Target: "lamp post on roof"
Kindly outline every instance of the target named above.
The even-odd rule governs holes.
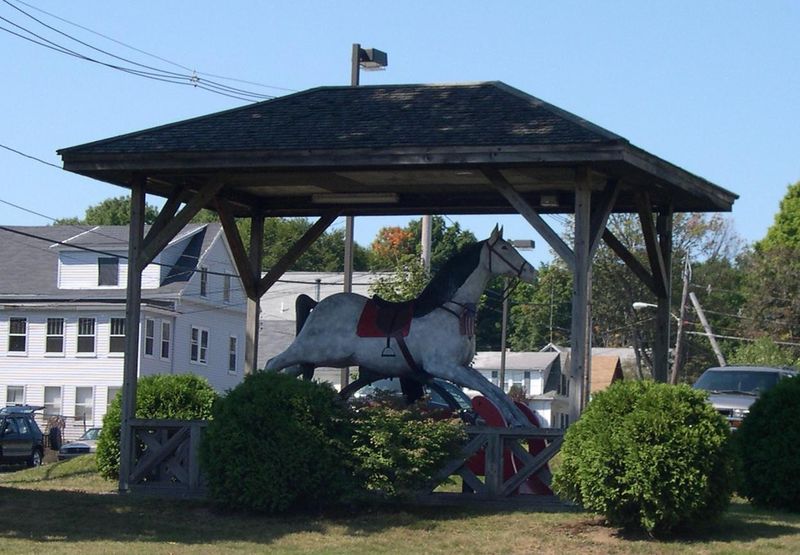
[[[505,384],[506,350],[507,336],[507,326],[509,306],[508,305],[508,297],[511,291],[509,285],[509,278],[506,277],[503,292],[502,314],[501,327],[501,349],[499,375],[499,386],[505,392]],[[532,240],[507,240],[510,244],[519,250],[533,250],[536,243]]]
[[[385,68],[388,64],[388,55],[384,52],[374,48],[365,49],[355,42],[352,46],[351,71],[351,86],[360,86],[360,70],[379,70]],[[348,293],[352,292],[354,245],[354,216],[345,216],[344,291]],[[349,368],[343,368],[340,377],[340,387],[344,388],[349,382]]]

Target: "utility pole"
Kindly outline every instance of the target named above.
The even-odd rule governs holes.
[[[673,356],[673,363],[670,378],[670,384],[677,385],[679,372],[683,355],[684,343],[684,324],[686,316],[689,284],[691,277],[691,266],[688,257],[684,260],[682,292],[678,323],[677,325],[675,349]]]
[[[423,215],[421,223],[421,242],[422,250],[421,248],[423,266],[426,272],[430,275],[432,251],[432,215]]]
[[[508,304],[509,284],[509,279],[507,276],[504,280],[502,311],[501,340],[501,347],[499,375],[499,386],[504,392],[506,391],[505,382],[506,354],[507,346],[507,330],[508,312],[509,308]]]
[[[720,365],[721,366],[726,366],[727,364],[710,326],[706,318],[703,310],[694,292],[690,292],[689,296],[702,324]]]
[[[359,43],[354,43],[352,47],[351,64],[351,86],[356,87],[360,85],[360,71],[362,67],[366,69],[379,69],[388,66],[388,58],[385,52],[375,49],[362,49]],[[354,245],[354,216],[345,216],[344,283],[343,292],[352,293]],[[349,384],[350,367],[341,368],[340,383],[342,389]]]

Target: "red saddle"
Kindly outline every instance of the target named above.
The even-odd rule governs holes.
[[[356,332],[358,337],[406,337],[410,329],[414,308],[414,300],[401,302],[390,302],[375,296],[365,304],[359,319]]]

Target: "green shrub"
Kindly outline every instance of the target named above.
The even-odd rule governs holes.
[[[800,376],[782,380],[774,387],[763,393],[751,407],[749,415],[744,419],[738,431],[733,434],[742,467],[742,483],[739,492],[757,505],[796,511],[800,510],[800,430]]]
[[[175,375],[155,375],[142,378],[137,383],[137,406],[135,416],[139,418],[180,419],[207,419],[211,417],[211,409],[217,395],[205,379],[191,374],[179,374]],[[103,426],[97,445],[97,464],[99,473],[107,478],[118,479],[120,462],[121,394],[118,394],[109,407],[103,421]]]
[[[554,488],[558,494],[582,505],[588,510],[605,516],[610,524],[657,534],[707,521],[719,515],[728,505],[732,491],[734,474],[727,423],[706,401],[705,394],[687,387],[648,382],[625,381],[616,383],[604,392],[597,393],[579,420],[567,430],[562,450],[562,464],[554,474]]]
[[[213,421],[209,424],[201,445],[201,461],[208,480],[210,497],[224,507],[271,513],[325,506],[338,500],[352,489],[352,472],[348,442],[351,434],[346,408],[338,402],[335,391],[329,385],[299,380],[283,374],[261,371],[249,376],[215,405]]]
[[[419,490],[429,482],[440,468],[455,455],[466,436],[462,422],[456,419],[444,419],[418,405],[405,409],[398,409],[388,404],[374,404],[359,408],[354,414],[353,455],[355,459],[355,474],[360,486],[370,492],[389,498],[402,498]]]

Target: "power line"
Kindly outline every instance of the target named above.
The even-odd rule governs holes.
[[[16,2],[36,11],[43,13],[53,18],[93,34],[137,52],[188,71],[196,72],[191,68],[176,62],[138,48],[109,36],[59,16],[20,0],[16,0]],[[196,71],[197,75],[207,75],[210,77],[267,88],[289,92],[296,92],[295,89],[265,84],[253,81],[219,75],[211,73]]]
[[[0,143],[0,148],[4,149],[17,154],[24,157],[31,159],[46,165],[60,170],[64,169],[60,166],[31,155],[25,153]]]
[[[67,55],[112,69],[153,80],[182,85],[191,86],[240,100],[250,102],[273,98],[274,96],[257,93],[215,82],[211,80],[199,78],[196,73],[186,75],[145,65],[113,54],[88,44],[40,21],[23,10],[11,4],[6,0],[1,0],[5,3],[46,27],[79,43],[113,58],[144,68],[137,69],[106,62],[83,54],[48,39],[0,15],[1,20],[31,36],[26,36],[0,25],[1,30],[37,45]]]

